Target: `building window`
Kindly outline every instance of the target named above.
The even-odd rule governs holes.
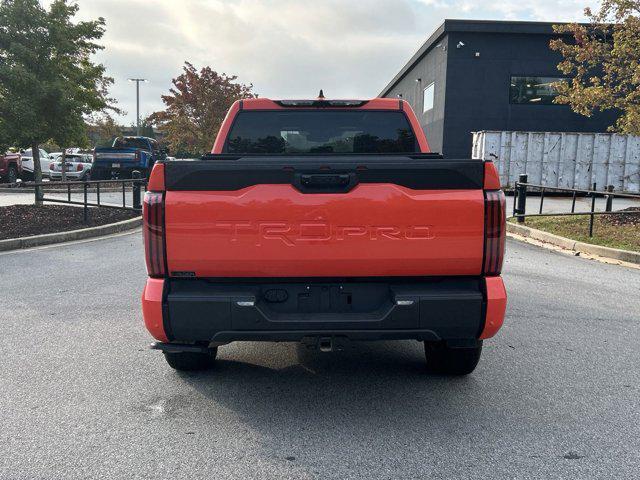
[[[511,76],[510,89],[510,103],[515,104],[525,104],[552,105],[554,99],[558,94],[557,90],[553,87],[554,83],[564,80],[564,77],[546,77],[524,76]]]
[[[434,105],[434,88],[435,84],[433,83],[424,88],[423,93],[423,113],[433,109]]]

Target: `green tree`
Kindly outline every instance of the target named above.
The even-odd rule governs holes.
[[[152,138],[156,137],[154,130],[153,119],[150,115],[146,117],[142,117],[140,121],[140,135],[145,137]],[[136,125],[132,123],[130,128],[135,129]]]
[[[85,116],[93,112],[113,108],[114,101],[108,97],[107,88],[114,81],[105,75],[105,67],[91,62],[91,56],[102,47],[95,42],[104,35],[106,21],[102,18],[92,21],[72,22],[80,7],[65,0],[54,0],[46,11],[37,0],[3,0],[0,4],[0,120],[0,139],[7,143],[31,147],[33,151],[35,181],[41,182],[41,172],[38,146],[47,141],[52,141],[61,146],[77,143],[83,143],[86,139]]]
[[[640,134],[640,0],[603,0],[599,12],[594,12],[586,7],[585,14],[589,20],[588,24],[570,24],[553,26],[557,33],[571,33],[571,39],[561,38],[550,41],[551,48],[561,53],[564,59],[558,66],[559,70],[572,79],[555,84],[559,94],[555,102],[570,105],[574,111],[589,117],[596,111],[615,109],[621,112],[616,124],[609,129],[625,133]]]
[[[217,73],[209,67],[204,67],[198,72],[192,64],[185,62],[183,73],[173,80],[169,95],[163,95],[162,99],[166,106],[164,111],[156,112],[149,117],[151,122],[157,125],[165,135],[164,140],[176,155],[187,153],[197,155],[210,151],[219,128],[229,108],[238,99],[258,97],[252,92],[253,84],[246,85],[236,82],[237,77]]]

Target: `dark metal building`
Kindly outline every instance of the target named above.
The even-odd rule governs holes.
[[[534,22],[445,20],[378,96],[385,97],[401,97],[410,103],[421,121],[432,150],[441,152],[447,157],[467,157],[471,155],[472,132],[483,130],[583,132],[603,132],[616,121],[615,112],[598,113],[589,118],[572,112],[570,106],[553,104],[554,91],[550,84],[562,77],[557,68],[561,55],[549,49],[549,41],[555,37],[551,23]]]

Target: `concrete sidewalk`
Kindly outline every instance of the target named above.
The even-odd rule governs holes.
[[[6,206],[22,204],[34,204],[34,195],[33,191],[21,191],[13,190],[8,192],[0,191],[0,206]],[[106,191],[101,191],[100,197],[101,203],[122,206],[122,192]],[[44,196],[54,198],[67,199],[67,191],[54,192],[50,190],[46,190]],[[130,187],[126,190],[125,197],[125,202],[126,206],[132,206],[132,192]],[[72,192],[71,197],[72,201],[82,202],[84,197],[82,192]],[[95,189],[88,192],[88,201],[96,204],[97,198]]]

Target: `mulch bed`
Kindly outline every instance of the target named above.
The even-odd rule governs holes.
[[[630,225],[636,226],[640,227],[640,212],[640,207],[629,207],[620,211],[624,212],[628,212],[630,211],[639,212],[634,214],[607,215],[603,215],[602,221],[607,224],[615,226]]]
[[[45,205],[38,207],[34,205],[14,205],[0,207],[0,240],[73,230],[109,224],[139,216],[140,213],[132,211],[107,208],[89,208],[89,220],[86,225],[83,221],[83,208],[79,207],[60,205]]]

